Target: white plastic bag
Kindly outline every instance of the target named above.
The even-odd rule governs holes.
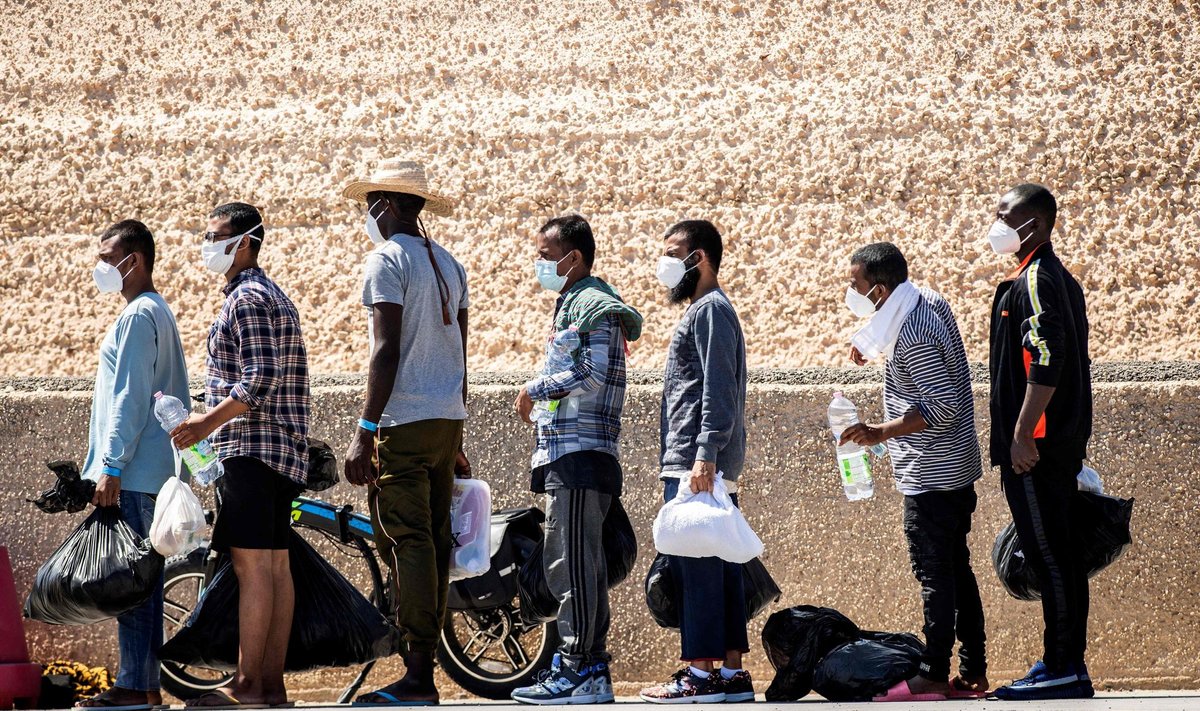
[[[693,494],[684,479],[675,498],[661,508],[653,525],[653,535],[656,548],[660,553],[685,557],[717,557],[729,562],[743,564],[763,554],[763,545],[740,511],[732,502],[722,476],[719,472],[714,481],[713,491]]]
[[[157,496],[153,520],[150,530],[150,540],[156,551],[165,557],[188,554],[202,544],[202,535],[206,525],[204,510],[190,486],[180,478],[181,464],[179,456],[176,451],[176,475],[167,480]]]
[[[1098,472],[1085,464],[1077,476],[1077,486],[1079,491],[1090,492],[1096,494],[1103,494],[1103,487]]]
[[[455,480],[451,508],[452,551],[449,580],[454,581],[478,576],[487,572],[491,565],[491,491],[486,482],[473,479]]]

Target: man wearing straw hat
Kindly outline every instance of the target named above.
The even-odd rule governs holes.
[[[446,613],[451,542],[450,508],[454,477],[469,478],[470,466],[462,451],[463,422],[466,417],[466,355],[468,295],[465,270],[449,252],[429,239],[421,217],[422,212],[446,217],[454,206],[451,200],[430,190],[423,167],[411,161],[383,160],[370,178],[351,182],[342,195],[367,205],[365,230],[375,248],[366,257],[362,304],[368,309],[370,342],[367,397],[344,463],[347,481],[356,486],[366,485],[378,551],[391,570],[396,622],[404,634],[406,675],[396,683],[358,698],[365,705],[433,705],[440,699],[433,678],[435,649]]]

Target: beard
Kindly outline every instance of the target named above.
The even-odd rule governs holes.
[[[698,269],[691,269],[685,273],[680,282],[673,288],[669,290],[669,299],[671,304],[679,304],[691,298],[695,293],[698,286],[700,275]]]

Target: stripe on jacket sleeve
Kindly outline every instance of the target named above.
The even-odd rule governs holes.
[[[1029,340],[1031,345],[1037,348],[1039,355],[1037,363],[1040,366],[1050,366],[1050,352],[1046,341],[1038,332],[1040,325],[1040,316],[1044,312],[1038,295],[1037,282],[1040,260],[1036,260],[1030,266],[1026,274],[1026,280],[1030,301],[1034,312],[1030,320]]]

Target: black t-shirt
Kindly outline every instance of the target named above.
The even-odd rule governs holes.
[[[544,493],[549,490],[566,489],[588,489],[614,496],[620,496],[622,492],[623,474],[618,460],[609,453],[589,450],[569,453],[547,464],[534,468],[531,473],[531,491],[535,493]]]

